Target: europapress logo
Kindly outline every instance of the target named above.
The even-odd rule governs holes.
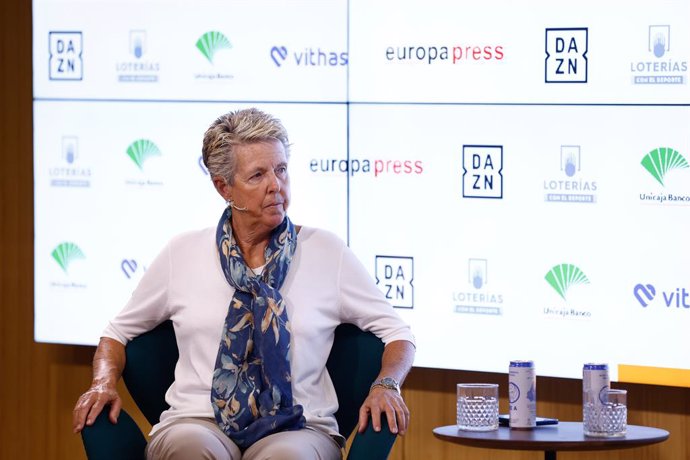
[[[61,140],[60,161],[51,166],[48,171],[50,179],[50,185],[53,187],[69,187],[86,188],[90,187],[91,169],[80,160],[79,145],[79,138],[76,136],[63,136]]]
[[[680,58],[672,46],[671,33],[671,25],[649,25],[646,37],[647,41],[644,54],[640,53],[641,57],[630,63],[630,70],[634,84],[655,84],[674,85],[687,83],[687,77],[688,65],[687,60]]]
[[[545,83],[588,83],[588,28],[584,27],[577,28],[546,28],[545,50],[546,54],[545,65]]]
[[[503,294],[499,293],[492,289],[488,289],[490,278],[489,280],[488,260],[479,258],[469,258],[467,264],[467,283],[465,288],[459,291],[453,292],[453,298],[455,313],[489,315],[502,315]]]
[[[320,158],[312,158],[309,163],[309,170],[314,174],[346,174],[351,176],[360,175],[373,175],[374,178],[387,177],[394,177],[417,176],[423,174],[424,170],[424,165],[423,160],[407,159],[361,158],[349,158],[324,157]]]
[[[559,175],[551,178],[545,179],[543,184],[545,201],[550,202],[575,203],[596,203],[597,182],[592,180],[583,173],[581,145],[562,145],[560,149],[560,158]]]
[[[438,65],[451,64],[459,66],[465,66],[475,63],[482,63],[501,62],[505,57],[506,52],[503,43],[489,40],[466,41],[458,40],[453,42],[429,44],[410,43],[398,44],[386,47],[384,51],[385,59],[392,63],[416,63],[430,65]]]
[[[128,40],[127,57],[115,63],[118,82],[151,83],[155,83],[159,80],[160,62],[153,60],[149,57],[147,33],[145,30],[130,30]]]
[[[375,271],[376,283],[388,301],[395,307],[412,309],[414,306],[414,258],[406,256],[389,256],[377,255],[375,259]]]
[[[322,67],[335,67],[346,66],[348,63],[348,54],[346,51],[332,50],[309,46],[289,51],[286,46],[278,45],[272,47],[269,54],[272,61],[277,67],[292,66],[303,68],[309,67],[311,68]]]
[[[690,179],[690,173],[674,170],[684,170],[690,168],[688,162],[681,153],[670,147],[659,147],[651,151],[644,156],[641,161],[641,166],[647,171],[650,183],[658,183],[662,189],[655,192],[640,193],[639,197],[642,202],[648,202],[660,204],[690,205],[690,193],[682,191],[678,192],[666,191],[670,177],[677,174],[683,174]]]
[[[144,173],[144,164],[154,157],[159,157],[162,155],[160,150],[154,142],[148,139],[138,139],[133,142],[127,147],[125,152],[133,164],[137,167],[140,172]],[[136,185],[140,186],[153,185],[153,186],[162,185],[162,182],[147,178],[149,179],[127,179],[126,182],[129,185]]]
[[[649,306],[653,303],[663,303],[667,309],[675,308],[678,309],[690,309],[690,289],[681,286],[671,290],[659,290],[661,299],[657,301],[657,289],[654,285],[639,283],[633,289],[633,294],[638,303],[645,308]]]
[[[235,77],[229,73],[229,69],[227,56],[228,50],[232,50],[232,45],[228,37],[221,32],[217,31],[208,31],[199,37],[195,44],[197,51],[206,63],[203,67],[205,71],[196,73],[194,78],[203,80],[220,81],[231,79]]]
[[[545,281],[562,300],[566,302],[566,306],[562,307],[545,307],[543,312],[545,316],[565,318],[588,318],[592,316],[590,311],[573,307],[568,298],[568,294],[571,288],[579,285],[590,284],[589,280],[585,273],[580,268],[573,264],[567,263],[562,263],[552,267],[544,276]]]

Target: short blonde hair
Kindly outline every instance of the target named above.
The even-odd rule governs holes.
[[[289,158],[289,144],[287,132],[280,120],[255,108],[251,108],[229,112],[216,119],[207,130],[204,136],[202,149],[203,161],[210,174],[211,178],[220,176],[226,180],[229,184],[233,185],[236,166],[236,159],[234,153],[234,147],[238,145],[277,140],[283,145],[287,157]]]

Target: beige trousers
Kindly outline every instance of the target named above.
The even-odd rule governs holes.
[[[171,423],[155,433],[148,444],[146,452],[147,460],[307,460],[341,460],[343,456],[341,448],[331,436],[310,428],[273,434],[258,441],[247,449],[243,454],[235,444],[222,432],[213,419],[205,418],[182,418]]]

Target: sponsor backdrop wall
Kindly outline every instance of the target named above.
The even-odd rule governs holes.
[[[290,215],[296,223],[327,228],[347,241],[401,315],[412,324],[418,341],[417,366],[505,373],[510,359],[534,359],[539,375],[578,378],[585,361],[609,362],[613,380],[690,386],[690,244],[690,90],[688,84],[690,4],[684,0],[655,3],[617,0],[571,4],[533,0],[529,2],[347,1],[162,2],[34,0],[35,339],[42,342],[95,344],[108,319],[123,307],[143,272],[169,238],[182,231],[215,225],[223,206],[200,159],[202,134],[217,115],[252,105],[280,117],[293,142],[290,171],[294,191]]]

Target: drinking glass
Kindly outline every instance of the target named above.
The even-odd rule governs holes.
[[[457,385],[457,425],[460,430],[473,431],[490,431],[498,429],[498,384],[474,383],[461,383]]]
[[[584,434],[588,436],[601,437],[620,437],[625,436],[627,427],[627,391],[619,389],[610,389],[605,391],[602,401],[585,403],[583,414],[583,420]]]

